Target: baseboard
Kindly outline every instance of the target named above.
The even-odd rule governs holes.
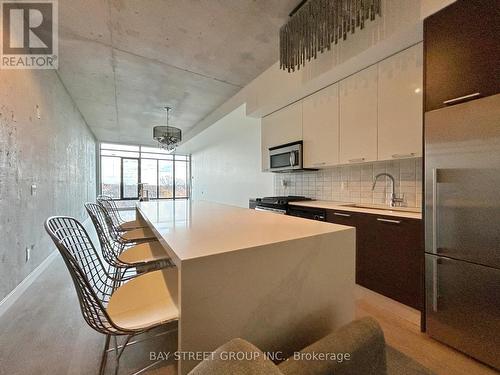
[[[7,311],[43,272],[50,265],[53,260],[57,258],[58,252],[54,247],[52,252],[25,278],[6,296],[0,301],[0,317]],[[86,217],[88,218],[82,223],[86,228],[90,222],[90,218]]]
[[[29,287],[43,272],[57,256],[57,251],[53,250],[48,257],[44,259],[40,265],[38,266],[24,279],[5,297],[0,302],[0,316],[2,316],[18,299]]]

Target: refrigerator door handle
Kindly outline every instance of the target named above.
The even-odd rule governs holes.
[[[438,248],[437,243],[438,239],[437,220],[438,222],[437,211],[437,187],[438,169],[433,167],[432,174],[432,253],[437,254],[438,252]]]
[[[433,257],[432,284],[432,308],[434,312],[438,312],[438,300],[439,286],[438,281],[439,283],[438,276],[438,264],[440,263],[438,258],[437,257]]]

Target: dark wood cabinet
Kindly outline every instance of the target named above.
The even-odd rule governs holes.
[[[327,210],[327,221],[333,223],[356,227],[356,283],[376,292],[419,310],[423,311],[423,262],[424,254],[422,224],[421,220],[394,217],[352,212]]]
[[[361,274],[359,278],[359,284],[402,303],[419,310],[423,310],[423,264],[424,252],[421,220],[370,215],[366,215],[364,227],[366,231],[364,242],[360,243],[357,255],[359,259]]]
[[[362,269],[363,264],[359,262],[359,258],[357,255],[359,247],[364,247],[362,244],[364,240],[363,219],[364,214],[356,213],[347,211],[333,210],[326,210],[326,218],[327,222],[354,227],[356,228],[356,283],[359,284],[359,276],[363,274]]]
[[[425,111],[429,111],[464,101],[500,93],[500,0],[459,0],[424,20],[424,51]],[[466,97],[462,100],[455,100],[462,97]]]

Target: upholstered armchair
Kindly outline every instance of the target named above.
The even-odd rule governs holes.
[[[234,339],[217,349],[211,358],[202,362],[188,374],[191,375],[333,375],[433,375],[428,370],[396,350],[386,345],[383,333],[378,323],[373,318],[364,318],[352,322],[300,351],[299,353],[276,365],[258,348],[244,339]],[[239,360],[231,359],[230,353],[237,353],[241,356]],[[349,352],[349,359],[338,356]],[[312,359],[315,353],[317,359]]]

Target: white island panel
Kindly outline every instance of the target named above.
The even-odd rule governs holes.
[[[312,342],[354,319],[355,251],[355,229],[349,227],[206,202],[174,201],[141,202],[137,208],[173,258],[179,270],[179,350],[185,352],[210,352],[232,338],[239,337],[249,340],[265,351],[281,351],[285,355]],[[183,360],[179,362],[179,374],[187,374],[198,361]]]

